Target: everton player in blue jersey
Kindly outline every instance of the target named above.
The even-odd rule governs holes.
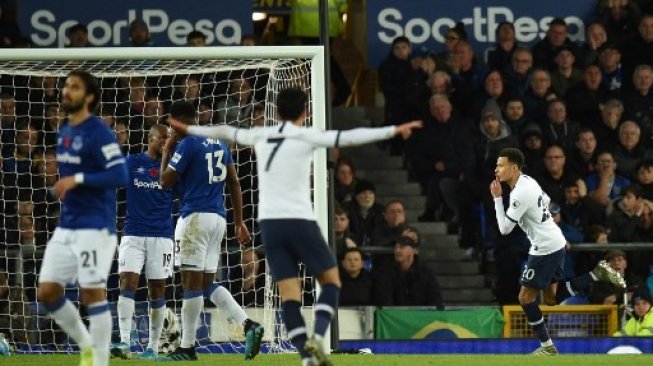
[[[246,337],[245,359],[253,358],[258,353],[263,333],[263,326],[249,319],[241,307],[237,304],[228,290],[214,282],[216,272],[218,268],[221,243],[226,230],[226,210],[224,204],[224,187],[226,183],[229,187],[234,214],[236,237],[242,245],[249,240],[249,233],[242,219],[242,200],[240,186],[231,153],[227,145],[218,140],[193,136],[179,136],[175,135],[166,142],[162,157],[160,182],[163,188],[171,188],[177,183],[182,193],[181,203],[178,244],[177,252],[180,259],[182,282],[184,293],[182,309],[182,337],[180,347],[168,356],[166,360],[176,361],[197,360],[194,348],[196,328],[204,301],[203,296],[209,299],[217,306],[226,310],[233,320],[243,325]],[[176,102],[170,108],[170,119],[178,120],[188,124],[195,124],[196,114],[195,108],[190,102]]]
[[[126,160],[129,173],[129,181],[126,187],[127,212],[125,219],[124,235],[121,239],[119,250],[120,295],[117,307],[121,342],[112,346],[111,353],[116,356],[127,359],[132,356],[129,348],[132,323],[135,308],[134,295],[138,287],[140,273],[144,266],[147,279],[150,304],[149,340],[146,350],[138,358],[151,359],[157,357],[160,336],[165,318],[165,281],[171,274],[171,264],[173,252],[172,229],[172,212],[173,190],[163,189],[159,182],[159,171],[163,146],[168,137],[168,128],[157,123],[149,129],[147,152],[127,156]]]
[[[48,243],[45,252],[39,278],[38,298],[45,306],[59,326],[77,343],[81,350],[81,366],[108,366],[112,322],[106,298],[106,282],[114,256],[116,247],[116,188],[126,185],[128,176],[124,158],[113,132],[100,118],[92,114],[99,102],[100,92],[98,81],[89,73],[77,70],[68,74],[62,93],[62,106],[69,118],[61,125],[57,139],[57,160],[60,178],[55,185],[55,190],[62,202],[59,223]],[[64,286],[75,281],[79,284],[82,303],[87,306],[90,326],[86,329],[74,305],[64,297]]]

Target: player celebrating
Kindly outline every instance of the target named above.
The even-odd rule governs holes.
[[[171,274],[171,263],[173,251],[172,232],[172,210],[173,192],[169,189],[163,189],[159,182],[159,171],[163,147],[168,137],[168,128],[155,123],[149,130],[147,152],[128,156],[126,160],[129,173],[129,181],[126,188],[127,213],[125,219],[124,235],[121,240],[119,251],[120,294],[117,307],[121,342],[112,347],[111,353],[115,356],[127,359],[132,355],[129,348],[132,323],[135,308],[134,295],[137,289],[141,271],[145,265],[150,303],[149,341],[146,350],[138,357],[145,359],[157,358],[159,341],[165,317],[165,281]]]
[[[260,192],[259,219],[266,257],[281,297],[284,321],[289,337],[301,356],[303,365],[331,365],[323,349],[322,341],[338,303],[340,281],[336,263],[316,223],[312,205],[310,187],[310,175],[313,151],[320,147],[352,146],[391,138],[397,134],[407,139],[414,128],[421,127],[421,121],[416,121],[397,126],[378,128],[361,128],[348,131],[322,131],[301,127],[307,116],[307,95],[300,88],[289,88],[279,92],[277,99],[278,115],[282,123],[278,126],[260,127],[247,130],[224,126],[208,127],[190,126],[171,120],[171,125],[181,132],[229,140],[254,147],[258,161],[258,171]],[[301,291],[297,276],[299,261],[304,263],[310,275],[315,275],[322,288],[315,309],[314,339],[308,340],[305,322],[300,312]]]
[[[58,226],[47,244],[39,279],[38,298],[45,306],[59,326],[77,343],[81,350],[80,366],[107,366],[109,361],[109,348],[113,323],[106,298],[106,283],[116,248],[116,188],[126,185],[128,177],[124,159],[114,134],[100,118],[92,114],[101,99],[98,81],[91,74],[76,69],[68,74],[62,93],[62,106],[69,118],[61,125],[57,139],[57,160],[60,178],[55,185],[55,190],[62,203]],[[73,304],[64,297],[64,286],[76,280],[79,284],[82,303],[87,306],[90,324],[88,331]]]
[[[521,287],[519,295],[519,301],[534,332],[541,342],[541,346],[532,353],[538,355],[556,355],[558,352],[550,337],[541,311],[537,299],[541,292],[544,291],[543,297],[546,304],[555,305],[557,286],[556,281],[562,279],[566,241],[560,229],[553,220],[548,209],[550,199],[535,180],[521,172],[525,157],[520,150],[513,148],[505,148],[500,151],[495,171],[496,179],[490,184],[490,192],[494,198],[497,222],[500,232],[504,235],[510,233],[517,224],[523,229],[531,243],[527,264],[520,279]],[[585,291],[593,281],[606,281],[625,288],[626,284],[620,274],[612,269],[607,262],[601,261],[592,271],[566,283],[566,287],[572,293]],[[501,182],[506,182],[511,188],[508,211],[504,211]]]
[[[226,310],[237,323],[243,325],[246,338],[245,359],[250,359],[258,354],[264,330],[261,325],[249,319],[244,311],[236,302],[228,290],[214,282],[219,262],[220,248],[226,229],[226,210],[224,204],[224,184],[228,183],[234,214],[235,230],[238,241],[243,244],[249,241],[249,233],[242,220],[242,199],[240,186],[231,153],[228,147],[217,140],[182,135],[170,137],[165,144],[162,157],[160,182],[163,188],[171,188],[178,182],[182,193],[180,235],[177,250],[180,258],[182,285],[184,291],[182,309],[182,337],[180,347],[168,356],[166,360],[174,361],[197,360],[194,345],[197,325],[204,301],[202,294],[217,306]],[[195,124],[196,114],[195,107],[189,102],[176,102],[171,106],[169,120],[182,121],[186,124]]]

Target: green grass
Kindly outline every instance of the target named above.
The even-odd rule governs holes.
[[[524,366],[543,366],[547,365],[564,366],[628,366],[653,364],[653,355],[627,356],[595,355],[565,355],[552,357],[538,357],[526,355],[333,355],[331,358],[335,366],[431,366]],[[260,355],[252,361],[245,361],[241,355],[200,355],[198,362],[176,362],[171,365],[216,366],[226,365],[231,366],[299,366],[300,362],[297,354],[285,354],[283,355]],[[18,355],[6,358],[0,357],[0,366],[60,366],[77,365],[79,359],[77,355]],[[111,359],[110,366],[151,366],[158,363],[150,361]]]

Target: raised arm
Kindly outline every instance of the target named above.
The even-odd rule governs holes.
[[[218,139],[230,142],[236,142],[243,145],[254,145],[254,134],[253,130],[243,129],[225,125],[213,126],[205,126],[187,125],[184,123],[171,118],[169,118],[168,121],[171,127],[178,133],[182,135],[188,134],[192,135],[201,136]]]

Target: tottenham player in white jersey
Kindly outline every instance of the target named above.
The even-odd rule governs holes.
[[[500,151],[495,171],[496,179],[490,184],[490,191],[495,203],[496,217],[500,232],[506,236],[518,224],[526,234],[531,243],[528,260],[520,279],[521,287],[519,295],[519,301],[534,332],[542,344],[533,354],[538,355],[554,355],[558,353],[550,337],[539,306],[538,298],[542,292],[544,302],[548,305],[555,305],[556,301],[557,281],[562,280],[566,241],[560,229],[553,220],[549,211],[550,199],[535,180],[521,172],[525,157],[520,150],[513,148],[505,148]],[[625,288],[625,282],[617,271],[615,271],[603,260],[593,271],[565,283],[566,290],[571,294],[579,293],[587,289],[593,281],[603,280]],[[508,210],[504,209],[501,182],[506,182],[511,189]]]
[[[106,284],[116,247],[116,188],[126,185],[128,176],[124,159],[114,133],[101,119],[92,114],[100,100],[100,88],[97,80],[88,72],[76,70],[69,73],[62,92],[62,106],[69,116],[59,128],[57,139],[57,161],[60,178],[55,185],[55,190],[62,203],[61,212],[58,225],[47,245],[39,275],[38,299],[46,308],[57,323],[81,348],[81,366],[107,366],[109,361],[109,350],[112,322],[106,297]],[[64,286],[77,282],[80,287],[81,302],[86,305],[89,317],[89,330],[85,327],[76,308],[64,295]]]
[[[336,263],[315,221],[310,190],[310,176],[313,151],[321,147],[336,147],[357,145],[391,138],[397,135],[408,138],[414,128],[421,128],[421,121],[413,121],[402,125],[379,128],[362,128],[346,131],[323,131],[302,127],[307,117],[306,107],[308,102],[306,93],[296,87],[279,91],[277,98],[278,115],[281,123],[275,126],[254,128],[249,130],[224,126],[210,127],[188,126],[170,120],[171,125],[182,133],[225,139],[254,147],[256,153],[260,192],[259,201],[259,219],[266,259],[281,296],[284,322],[290,339],[299,352],[303,365],[331,365],[323,350],[322,341],[333,314],[337,308],[340,284]],[[310,275],[315,275],[322,288],[315,307],[314,339],[308,340],[305,323],[300,312],[301,300],[301,289],[297,276],[298,262],[304,263]]]

